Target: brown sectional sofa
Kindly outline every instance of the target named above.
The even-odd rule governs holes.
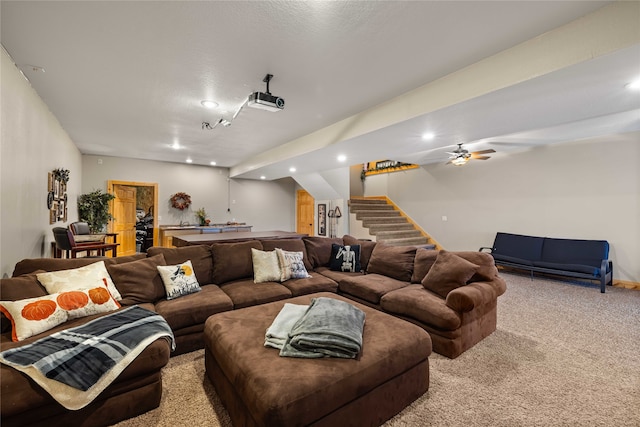
[[[438,251],[410,246],[395,247],[345,236],[341,238],[308,237],[303,239],[265,240],[174,248],[152,247],[147,254],[105,260],[108,271],[123,297],[122,306],[140,304],[162,315],[174,331],[176,346],[175,355],[203,348],[205,320],[213,314],[319,292],[332,292],[406,320],[425,329],[431,337],[434,351],[451,358],[456,357],[495,330],[497,297],[506,291],[505,282],[500,278],[490,255],[476,252],[452,252],[458,261],[473,263],[473,272],[464,277],[464,285],[441,295],[422,284],[432,270],[464,270],[438,260]],[[4,365],[0,366],[1,417],[2,425],[108,425],[157,407],[161,396],[161,369],[169,359],[169,344],[164,340],[158,340],[140,355],[96,401],[81,411],[67,411],[22,374]],[[312,277],[281,282],[254,283],[251,248],[269,251],[277,247],[289,251],[302,252],[304,263]],[[97,259],[28,259],[17,263],[12,278],[1,280],[0,300],[34,297],[31,287],[17,292],[17,282],[37,271],[53,271],[81,267]],[[194,272],[202,291],[167,301],[156,266],[178,264],[188,260],[192,262]],[[332,271],[329,267],[332,244],[361,244],[361,272]],[[93,317],[73,320],[27,340],[31,342],[60,329],[85,323]],[[4,328],[0,342],[2,350],[25,343],[11,343],[11,333]]]

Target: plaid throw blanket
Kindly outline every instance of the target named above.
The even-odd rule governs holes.
[[[151,343],[162,336],[170,339],[172,351],[175,347],[173,332],[162,316],[137,306],[132,307],[98,318],[81,326],[61,331],[30,344],[0,352],[0,361],[28,375],[54,398],[67,409],[76,410],[88,405],[96,397]]]

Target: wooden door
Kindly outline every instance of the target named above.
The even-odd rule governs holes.
[[[118,234],[117,241],[120,245],[118,248],[118,256],[124,256],[136,254],[136,188],[123,185],[114,185],[114,192],[115,198],[113,201],[113,232]]]
[[[297,190],[297,224],[296,233],[307,234],[311,236],[315,235],[314,230],[314,199],[306,190]]]

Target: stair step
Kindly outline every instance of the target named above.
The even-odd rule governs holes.
[[[400,222],[396,223],[369,224],[368,227],[371,234],[375,235],[380,232],[388,231],[409,230],[415,230],[413,224],[406,222]]]
[[[351,204],[350,207],[350,212],[355,213],[360,211],[379,210],[394,210],[394,207],[392,205],[384,204]]]
[[[382,242],[385,244],[393,246],[417,245],[426,245],[429,243],[427,237],[413,237],[411,238],[401,238],[395,239],[381,240],[376,238],[376,242]]]
[[[394,224],[408,224],[406,217],[399,216],[395,217],[391,217],[387,216],[388,217],[366,217],[362,219],[363,225],[365,227],[369,227],[373,225]]]
[[[395,210],[369,210],[356,213],[356,219],[360,220],[364,220],[365,218],[378,217],[401,217],[400,212]]]
[[[415,230],[401,230],[393,231],[395,230],[387,231],[382,231],[375,233],[376,237],[376,240],[383,239],[381,240],[393,239],[406,238],[423,237],[420,231],[413,229]]]
[[[350,206],[354,204],[370,204],[387,205],[387,203],[385,199],[351,199],[347,202]]]

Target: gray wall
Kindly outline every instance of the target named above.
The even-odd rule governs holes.
[[[53,239],[52,230],[53,226],[65,226],[77,219],[77,198],[82,180],[81,154],[55,117],[13,63],[3,48],[0,53],[1,70],[0,74],[1,112],[0,161],[0,272],[3,277],[10,276],[16,262],[24,258],[50,257],[50,244]],[[48,173],[57,168],[69,169],[70,175],[67,191],[68,197],[68,223],[49,224],[49,211],[46,206]]]
[[[386,194],[410,216],[448,250],[477,250],[482,246],[491,246],[497,231],[551,237],[608,240],[611,246],[610,257],[614,263],[614,275],[616,279],[640,282],[640,151],[640,132],[600,139],[553,145],[511,154],[497,152],[488,161],[473,161],[462,167],[441,164],[427,165],[415,170],[366,177],[365,193],[369,196]]]
[[[106,190],[108,180],[158,183],[158,205],[156,209],[160,225],[178,224],[182,221],[196,223],[195,211],[203,206],[213,223],[223,223],[234,220],[254,226],[253,231],[278,230],[295,231],[295,183],[290,178],[274,181],[261,181],[234,179],[228,180],[228,169],[205,166],[90,155],[82,155],[83,175],[82,193],[98,189]],[[192,204],[188,210],[180,211],[171,207],[169,203],[170,196],[178,192],[185,192],[191,196]]]

